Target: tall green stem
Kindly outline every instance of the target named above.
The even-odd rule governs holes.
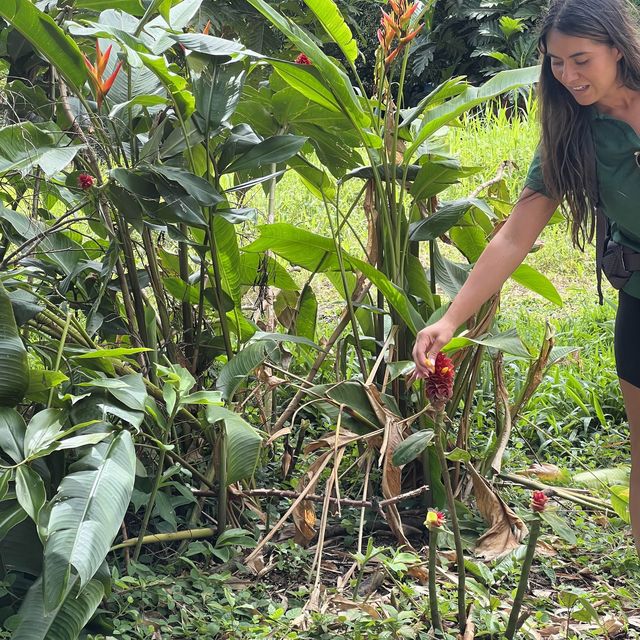
[[[442,624],[438,604],[438,599],[436,581],[436,561],[437,549],[438,527],[431,527],[429,531],[429,548],[428,571],[429,604],[430,608],[431,621],[435,635],[442,634]]]
[[[528,579],[534,556],[537,540],[540,534],[541,526],[541,518],[536,514],[531,526],[526,554],[523,563],[522,570],[518,587],[509,619],[505,636],[507,640],[513,640],[517,631],[519,616],[523,601],[528,585]]]
[[[443,444],[443,425],[445,413],[443,407],[437,411],[435,422],[435,446],[441,468],[441,472],[444,483],[450,515],[451,528],[454,535],[458,576],[458,587],[457,592],[459,627],[462,634],[464,633],[466,625],[465,569],[463,548],[453,491]]]

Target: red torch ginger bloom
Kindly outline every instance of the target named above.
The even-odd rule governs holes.
[[[296,57],[295,62],[296,64],[311,65],[313,64],[306,54],[302,53],[301,53]]]
[[[122,61],[118,61],[114,70],[108,78],[102,79],[112,50],[112,45],[109,46],[104,53],[101,52],[99,42],[96,40],[96,62],[95,67],[90,61],[86,55],[84,55],[85,64],[89,72],[89,78],[94,88],[96,96],[96,100],[99,110],[105,97],[112,86],[122,66]]]
[[[440,528],[445,522],[445,517],[444,513],[439,511],[433,510],[428,510],[424,523],[427,528],[431,529],[436,528]]]
[[[532,510],[538,513],[541,513],[545,511],[547,500],[548,502],[548,496],[542,491],[537,490],[532,492],[532,497],[531,506]]]
[[[85,173],[80,173],[77,178],[78,186],[83,190],[87,190],[94,186],[94,179],[92,175]]]
[[[455,374],[453,363],[444,353],[439,352],[436,357],[433,367],[425,379],[425,392],[431,403],[436,409],[442,409],[446,403],[453,395],[453,385]]]

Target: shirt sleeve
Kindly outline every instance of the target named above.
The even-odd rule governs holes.
[[[535,152],[526,177],[525,182],[525,186],[536,192],[549,197],[549,195],[544,183],[539,152],[539,148],[537,148]]]

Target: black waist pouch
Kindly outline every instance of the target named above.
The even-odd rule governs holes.
[[[616,289],[622,289],[628,282],[634,271],[640,270],[640,254],[625,246],[617,243],[608,237],[602,258],[602,270],[611,285]]]

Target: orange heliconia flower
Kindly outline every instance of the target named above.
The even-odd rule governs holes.
[[[89,77],[95,91],[98,109],[100,109],[104,99],[108,92],[111,88],[122,66],[122,61],[118,61],[114,70],[108,78],[102,79],[112,50],[112,45],[109,46],[104,53],[101,52],[99,42],[96,40],[96,62],[95,67],[91,62],[86,55],[83,54],[85,63],[89,72]]]
[[[385,57],[385,65],[389,66],[400,53],[406,45],[418,35],[422,29],[424,25],[422,24],[410,31],[409,26],[413,15],[419,7],[418,1],[411,2],[408,0],[389,0],[392,12],[388,14],[382,9],[381,27],[377,32],[377,37]],[[398,42],[395,48],[391,48],[396,37]]]

